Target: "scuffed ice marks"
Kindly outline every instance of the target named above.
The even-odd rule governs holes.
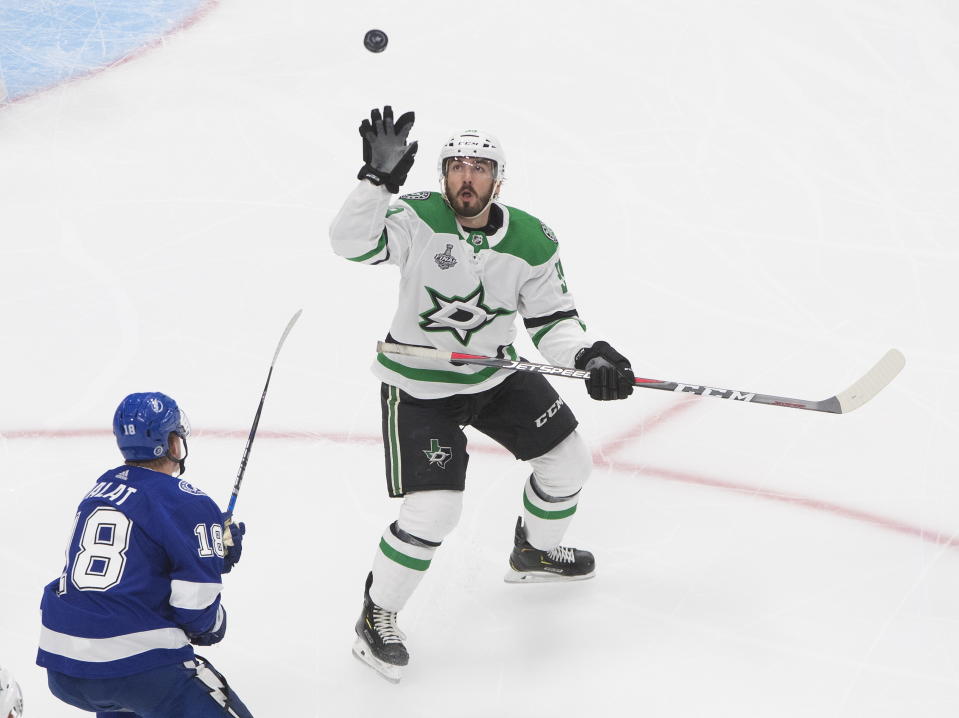
[[[217,0],[0,0],[0,104],[15,101],[73,79],[87,75],[120,62],[161,37],[187,24]]]

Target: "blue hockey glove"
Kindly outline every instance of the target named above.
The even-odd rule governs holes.
[[[242,552],[242,541],[246,531],[244,522],[234,524],[231,515],[224,513],[223,516],[224,521],[223,528],[224,545],[225,549],[224,564],[222,572],[224,574],[229,573],[235,565],[240,560]]]
[[[625,399],[633,393],[634,377],[629,360],[614,349],[606,341],[598,341],[588,348],[581,349],[575,357],[574,364],[577,369],[590,371],[590,377],[585,380],[587,390],[591,398],[598,400],[612,400]]]
[[[191,644],[199,646],[209,646],[218,643],[224,638],[227,624],[227,616],[222,604],[218,606],[217,617],[214,627],[207,631],[199,633],[187,633],[187,637]]]
[[[396,194],[405,182],[418,148],[418,142],[407,144],[406,140],[414,122],[415,116],[413,112],[404,113],[394,122],[392,107],[387,104],[381,114],[379,109],[373,109],[369,120],[364,119],[359,128],[363,143],[363,158],[364,164],[358,174],[358,179],[366,179],[378,186],[385,185],[390,192]]]

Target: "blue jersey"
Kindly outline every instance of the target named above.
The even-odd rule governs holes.
[[[79,504],[63,574],[45,587],[42,600],[42,627],[37,663],[50,669],[81,678],[120,677],[192,659],[194,653],[186,635],[218,629],[225,618],[220,602],[221,580],[224,553],[221,512],[213,500],[187,482],[170,475],[135,466],[121,466],[103,474]]]

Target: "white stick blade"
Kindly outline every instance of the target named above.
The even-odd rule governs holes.
[[[299,309],[292,317],[289,321],[282,334],[275,351],[273,359],[274,365],[279,353],[286,339],[292,328],[302,313],[302,309]]]
[[[899,373],[905,365],[905,357],[898,349],[890,349],[870,371],[846,390],[836,395],[843,413],[848,413],[858,408],[870,400],[890,383]]]
[[[377,343],[377,351],[383,353],[412,356],[430,359],[444,359],[449,360],[450,356],[450,352],[443,352],[434,348],[422,347],[389,343],[381,341]]]

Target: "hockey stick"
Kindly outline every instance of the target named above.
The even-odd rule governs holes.
[[[240,488],[245,472],[252,445],[254,440],[273,370],[279,353],[291,329],[302,313],[302,309],[297,311],[289,321],[278,342],[254,419],[241,460],[237,477],[232,492],[227,511],[228,518],[226,522],[227,527],[230,524]],[[228,545],[232,545],[232,541],[224,541]],[[228,530],[226,538],[231,536]]]
[[[849,413],[869,401],[894,379],[904,366],[905,359],[902,353],[895,349],[890,349],[865,375],[844,391],[820,401],[816,401],[668,381],[636,377],[635,382],[637,387],[696,394],[753,403],[839,414]],[[531,362],[524,362],[439,350],[434,348],[382,342],[377,343],[377,352],[449,361],[456,363],[489,366],[561,377],[586,379],[590,375],[588,371]]]

